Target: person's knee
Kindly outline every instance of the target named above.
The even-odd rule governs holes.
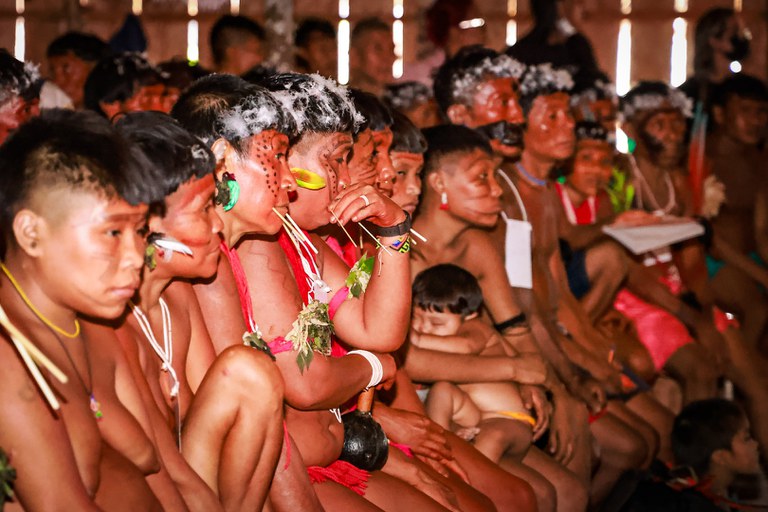
[[[618,448],[617,452],[618,470],[623,471],[640,468],[644,463],[648,457],[648,446],[645,440],[635,431],[629,428],[623,430],[619,438],[616,440]]]
[[[626,363],[632,370],[636,374],[647,383],[651,383],[656,378],[657,372],[655,365],[651,356],[647,349],[643,346],[639,346],[629,351],[629,353],[626,358]]]
[[[626,255],[624,250],[612,241],[605,241],[589,249],[591,266],[594,266],[597,271],[614,279],[620,281],[627,276],[629,267]]]
[[[557,486],[557,503],[567,505],[567,510],[580,511],[586,510],[589,500],[589,490],[588,485],[580,481],[576,475],[568,475],[561,480]],[[565,510],[566,507],[558,506],[558,510]]]
[[[221,353],[216,363],[217,369],[224,379],[231,379],[237,389],[241,389],[244,394],[255,397],[263,406],[274,405],[278,408],[282,408],[284,396],[284,384],[279,370],[271,359],[261,352],[245,346],[231,346]]]
[[[526,452],[532,443],[532,432],[529,426],[519,421],[502,418],[486,419],[481,425],[481,434],[489,443],[493,443],[496,446],[503,446],[505,452],[507,451],[518,454]]]
[[[530,486],[534,501],[538,504],[538,510],[541,512],[557,510],[558,494],[554,485],[542,478],[538,483],[535,490]],[[567,499],[567,497],[563,495],[563,500]]]

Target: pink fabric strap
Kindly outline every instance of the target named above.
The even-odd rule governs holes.
[[[344,302],[348,298],[349,292],[349,288],[345,286],[336,292],[332,298],[329,303],[329,317],[332,321],[338,309]]]
[[[251,330],[255,325],[253,314],[253,308],[248,285],[247,277],[238,254],[234,248],[229,248],[223,240],[220,245],[220,249],[226,256],[230,264],[236,283],[242,314],[247,327]]]

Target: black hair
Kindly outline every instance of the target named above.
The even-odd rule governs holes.
[[[699,19],[696,25],[694,41],[695,46],[693,67],[695,76],[704,77],[712,68],[714,61],[714,53],[710,41],[711,38],[720,39],[725,32],[728,21],[734,16],[735,12],[733,9],[720,7],[709,10]]]
[[[210,44],[214,61],[217,65],[221,65],[224,60],[227,48],[243,43],[248,37],[253,37],[265,42],[266,36],[264,29],[260,24],[253,20],[244,16],[224,15],[215,22],[210,33]]]
[[[458,75],[465,74],[482,63],[486,58],[495,59],[499,54],[495,50],[478,45],[472,45],[461,48],[454,56],[449,58],[441,65],[436,74],[433,83],[434,97],[443,114],[447,114],[448,108],[452,105],[468,101],[468,98],[461,98],[456,96],[454,86],[454,80]]]
[[[608,143],[609,141],[609,133],[602,124],[592,121],[580,121],[575,124],[574,132],[576,136],[577,140],[596,140]]]
[[[318,34],[334,40],[336,39],[336,32],[333,25],[329,21],[319,18],[311,17],[303,20],[296,29],[294,41],[296,47],[306,48],[312,35]]]
[[[143,180],[165,198],[177,190],[179,186],[194,178],[201,178],[214,172],[216,165],[216,160],[210,149],[199,139],[183,128],[177,121],[167,114],[159,112],[134,112],[122,116],[116,124],[117,130],[128,140],[138,146],[152,164],[152,169],[146,169]],[[164,202],[160,202],[156,211],[159,215],[164,215]],[[150,198],[142,202],[150,203]]]
[[[390,151],[413,153],[425,153],[427,149],[427,143],[423,134],[410,119],[399,111],[392,111],[393,121],[392,128],[393,138]]]
[[[377,17],[369,17],[357,22],[351,32],[350,40],[353,44],[360,38],[369,32],[380,31],[391,32],[391,26]]]
[[[478,149],[492,156],[493,152],[488,139],[478,131],[464,126],[447,124],[428,128],[422,130],[427,143],[427,150],[424,155],[425,161],[423,171],[425,176],[440,169],[442,159],[447,155],[458,153],[467,153]]]
[[[170,87],[174,87],[180,90],[184,90],[197,79],[209,74],[209,72],[198,64],[191,65],[187,60],[173,59],[158,64],[157,68],[163,79],[163,83]]]
[[[0,228],[7,243],[12,235],[12,223],[17,212],[24,207],[33,191],[40,187],[54,187],[62,185],[73,190],[86,190],[104,194],[108,197],[119,196],[132,205],[163,199],[144,178],[144,170],[151,165],[142,152],[123,138],[107,120],[92,112],[49,109],[21,126],[0,147]]]
[[[104,115],[100,104],[126,101],[134,95],[140,87],[158,84],[163,82],[163,75],[140,53],[126,52],[100,60],[89,74],[84,86],[84,107]]]
[[[389,108],[380,100],[375,95],[358,89],[352,88],[350,94],[356,109],[364,119],[354,132],[356,135],[368,128],[374,131],[380,131],[392,126],[393,122],[392,114]]]
[[[248,82],[265,87],[265,81],[278,73],[277,69],[269,65],[262,63],[253,67],[241,75],[242,78]]]
[[[28,101],[38,97],[42,82],[39,77],[36,67],[31,67],[23,62],[18,60],[5,49],[0,48],[0,106],[14,96],[18,96]]]
[[[266,88],[273,92],[274,96],[282,105],[286,112],[293,116],[300,134],[307,132],[329,133],[340,132],[352,132],[357,122],[357,112],[351,99],[347,88],[317,74],[311,75],[296,73],[283,73],[266,78],[262,83]]]
[[[735,96],[745,99],[749,99],[764,102],[768,101],[768,89],[763,81],[755,77],[749,75],[738,73],[730,76],[716,87],[713,96],[713,104],[721,106],[725,106],[730,97]]]
[[[111,52],[109,45],[104,41],[95,35],[74,31],[70,31],[56,38],[48,45],[46,54],[47,58],[61,56],[71,53],[80,60],[94,63],[109,56]]]
[[[250,137],[268,129],[274,129],[292,138],[296,136],[296,126],[291,116],[286,114],[280,104],[268,90],[255,84],[251,84],[239,77],[227,74],[214,74],[202,78],[193,83],[179,98],[170,113],[182,126],[209,146],[219,138],[224,138],[237,150],[242,153],[245,149],[245,144]]]
[[[709,472],[712,454],[719,449],[731,450],[733,440],[740,428],[744,426],[746,419],[744,411],[736,404],[730,401],[718,398],[692,402],[684,407],[675,419],[671,436],[672,448],[675,460],[678,465],[687,466],[693,469],[699,478],[704,478]]]
[[[471,274],[462,268],[452,264],[441,264],[425,269],[415,277],[412,287],[413,305],[423,310],[441,313],[452,313],[466,317],[479,311],[483,301],[482,291],[476,278]]]

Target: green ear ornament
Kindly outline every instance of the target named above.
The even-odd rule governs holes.
[[[238,183],[233,175],[227,172],[222,175],[222,179],[216,182],[216,190],[215,203],[219,205],[223,206],[224,211],[230,211],[235,205],[239,199],[240,191],[239,183]]]

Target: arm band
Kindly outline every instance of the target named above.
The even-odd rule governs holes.
[[[518,327],[527,326],[527,319],[525,313],[521,313],[507,320],[500,323],[494,324],[495,329],[500,332],[502,332],[506,330],[514,327]]]
[[[354,350],[347,353],[347,355],[358,355],[363,357],[367,360],[371,367],[372,373],[369,383],[365,389],[368,389],[374,387],[380,383],[383,377],[383,367],[380,360],[371,352],[364,350]]]

